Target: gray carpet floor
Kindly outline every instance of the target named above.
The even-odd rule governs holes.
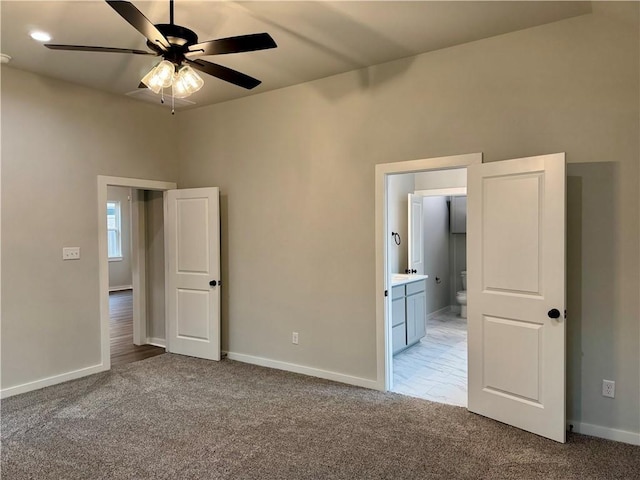
[[[463,408],[359,388],[294,374],[230,361],[214,362],[166,354],[151,359],[117,367],[107,372],[3,400],[1,413],[2,439],[1,463],[3,479],[446,479],[640,479],[640,447],[573,434],[562,445],[470,413]]]

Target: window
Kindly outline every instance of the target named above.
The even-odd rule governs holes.
[[[121,213],[120,202],[114,201],[109,201],[107,204],[107,223],[108,245],[108,256],[109,260],[122,260],[121,222]]]

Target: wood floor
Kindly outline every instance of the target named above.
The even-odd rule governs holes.
[[[133,344],[133,317],[132,290],[124,290],[126,291],[112,292],[109,295],[110,327],[111,357],[111,366],[138,361],[161,354],[166,352],[164,348],[148,345],[137,346]]]

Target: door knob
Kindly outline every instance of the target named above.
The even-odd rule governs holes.
[[[218,284],[216,280],[211,280],[209,283],[210,286],[214,287]]]
[[[560,317],[560,312],[559,310],[554,308],[548,311],[548,317],[554,319],[556,319]]]

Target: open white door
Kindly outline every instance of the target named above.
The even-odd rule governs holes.
[[[413,194],[408,194],[408,268],[412,273],[422,275],[424,274],[424,256],[423,233],[423,200],[422,196]]]
[[[167,210],[165,226],[166,304],[168,352],[215,360],[220,360],[220,242],[219,219],[219,188],[194,188],[196,189],[172,190],[167,191]]]
[[[468,251],[467,268],[469,376],[468,393],[468,409],[474,412],[560,442],[565,442],[565,163],[564,153],[474,165],[468,167]]]

